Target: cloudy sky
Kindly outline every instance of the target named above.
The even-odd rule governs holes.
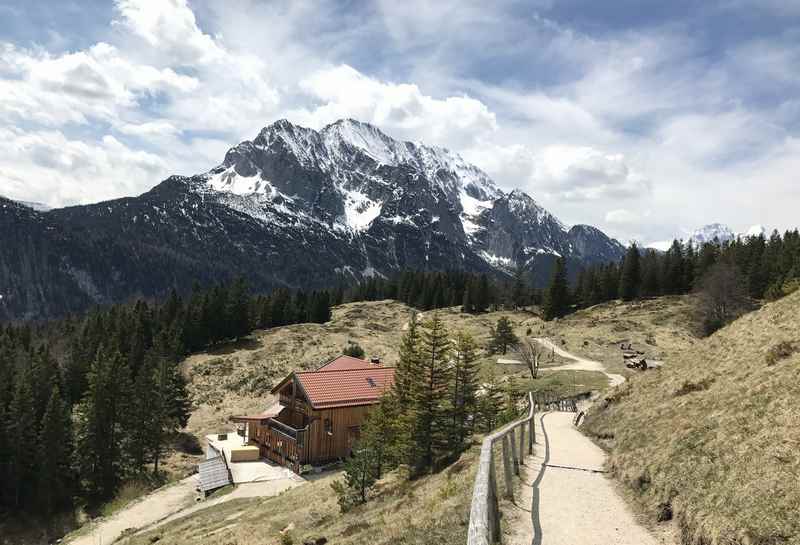
[[[800,0],[622,0],[436,1],[325,2],[232,0],[0,0],[0,195],[58,206],[142,193],[168,175],[202,173],[221,161],[227,149],[280,117],[317,129],[341,117],[352,117],[378,125],[391,136],[447,146],[487,171],[502,188],[522,188],[567,223],[591,223],[624,240],[659,241],[711,222],[723,222],[740,231],[756,223],[783,230],[800,222]]]

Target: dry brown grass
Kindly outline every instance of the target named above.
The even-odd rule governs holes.
[[[586,429],[607,446],[611,446],[610,469],[621,481],[636,493],[644,508],[655,520],[671,509],[681,529],[684,543],[703,545],[771,545],[800,543],[800,430],[799,385],[800,353],[781,350],[775,365],[768,366],[764,360],[774,347],[800,341],[800,292],[747,315],[690,348],[671,354],[669,364],[660,370],[637,375],[586,418]]]
[[[635,373],[625,368],[619,344],[632,344],[634,349],[642,350],[648,360],[664,361],[668,365],[676,353],[697,341],[690,329],[690,315],[691,299],[687,296],[670,296],[633,302],[612,301],[581,310],[557,321],[540,323],[540,331],[534,330],[534,336],[546,336],[565,343],[562,347],[577,355],[603,362],[609,372],[629,375]]]
[[[330,474],[271,498],[261,499],[235,500],[201,511],[129,540],[128,545],[150,545],[155,542],[173,545],[271,545],[280,543],[281,530],[287,529],[295,545],[322,537],[338,545],[426,544],[433,543],[459,545],[465,543],[473,483],[479,447],[476,445],[441,473],[410,481],[403,478],[402,470],[393,471],[380,481],[370,502],[341,514],[330,484],[341,474]]]

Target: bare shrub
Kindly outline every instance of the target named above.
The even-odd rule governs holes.
[[[768,350],[765,358],[766,362],[766,365],[770,366],[774,365],[780,361],[789,357],[798,351],[798,346],[794,343],[787,341],[782,341]]]
[[[702,336],[706,336],[723,327],[746,312],[752,307],[738,269],[734,266],[725,262],[718,262],[703,276],[699,283],[694,311],[696,324],[698,331]]]

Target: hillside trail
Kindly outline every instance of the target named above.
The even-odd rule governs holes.
[[[73,537],[66,538],[63,543],[67,545],[109,545],[114,543],[124,535],[132,535],[150,530],[199,510],[205,509],[232,500],[242,498],[274,496],[287,489],[305,483],[303,479],[298,480],[286,478],[239,484],[230,493],[205,501],[197,502],[197,476],[193,475],[178,482],[161,488],[134,502],[111,516],[91,522],[87,528]]]
[[[574,412],[546,412],[536,414],[537,442],[534,454],[526,457],[524,465],[521,469],[521,485],[515,492],[515,502],[507,511],[509,533],[504,542],[514,545],[672,545],[676,542],[670,534],[652,535],[639,521],[619,493],[615,485],[605,474],[606,453],[578,430],[573,424]],[[612,388],[626,381],[622,375],[607,373],[602,363],[573,355],[545,338],[536,338],[537,343],[563,357],[575,362],[547,370],[581,370],[602,372],[608,377]]]
[[[657,536],[650,533],[639,521],[616,489],[615,485],[604,473],[605,453],[573,426],[574,412],[548,412],[536,414],[537,434],[536,454],[527,457],[522,470],[522,484],[515,492],[515,504],[506,510],[509,532],[504,538],[503,543],[518,545],[664,545],[675,543],[669,535]]]
[[[568,352],[557,345],[547,338],[535,338],[534,340],[546,349],[554,351],[555,354],[568,359],[574,360],[574,363],[566,364],[553,367],[548,367],[545,369],[549,371],[566,370],[574,370],[597,371],[603,373],[608,377],[611,387],[617,386],[625,381],[624,376],[618,374],[606,372],[604,365],[600,362],[580,357]]]

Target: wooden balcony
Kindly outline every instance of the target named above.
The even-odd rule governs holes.
[[[259,426],[254,439],[259,444],[261,456],[281,465],[288,467],[299,474],[301,466],[308,462],[310,447],[306,438],[308,428],[298,429],[270,417],[264,425]]]

